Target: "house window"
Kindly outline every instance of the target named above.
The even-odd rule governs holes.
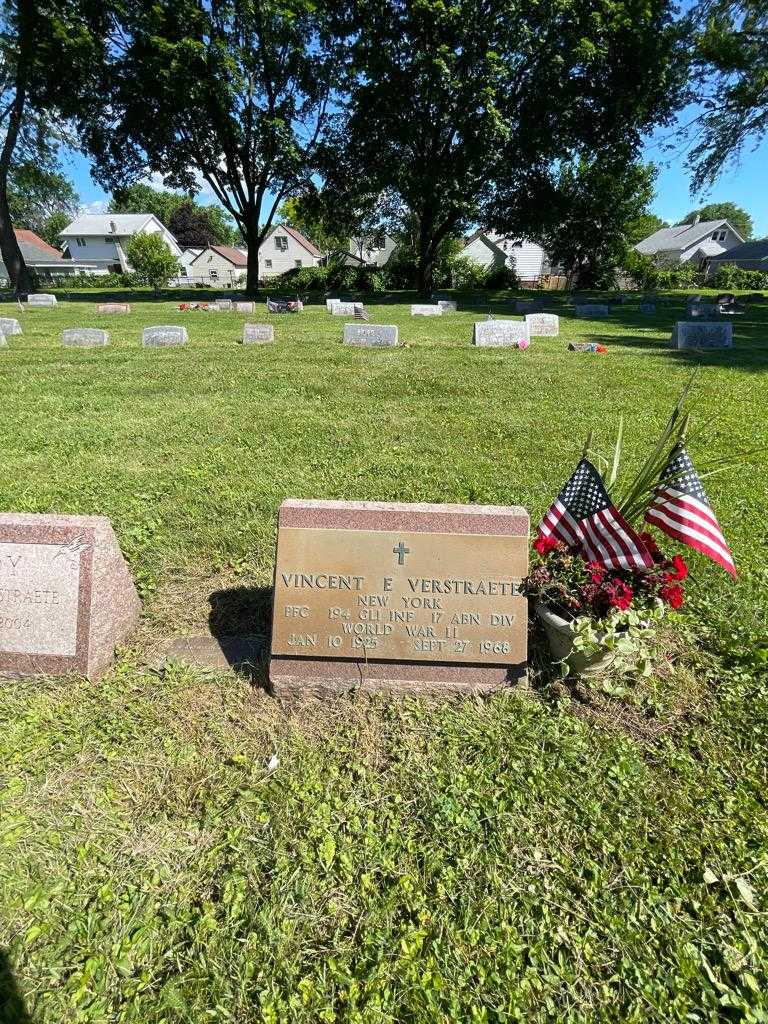
[[[718,239],[718,232],[716,231],[712,234],[711,238],[712,240],[717,241]]]
[[[76,239],[76,243],[78,247],[84,247],[86,246],[86,242],[85,238],[79,237],[77,238]]]
[[[104,239],[104,243],[109,244],[115,241],[114,237],[105,237]]]
[[[272,260],[270,259],[266,259],[265,262],[265,267],[268,268],[272,268]]]
[[[213,269],[211,269],[209,273],[210,273],[210,278],[214,281],[218,279],[218,274],[217,270]]]
[[[295,262],[295,267],[299,268],[302,267],[302,260],[300,259],[296,259]]]
[[[724,241],[726,237],[726,232],[722,231],[719,236],[719,241]]]
[[[275,250],[283,252],[287,252],[288,248],[288,240],[287,236],[277,236],[276,234],[275,239]]]

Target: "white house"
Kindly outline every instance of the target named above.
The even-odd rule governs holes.
[[[490,270],[506,266],[514,269],[521,284],[534,284],[540,282],[541,278],[550,272],[549,260],[541,246],[529,240],[503,236],[493,231],[479,230],[464,240],[464,246],[459,255],[472,261]]]
[[[247,273],[247,252],[230,246],[214,245],[199,251],[195,257],[188,261],[186,268],[186,275],[190,282],[233,286],[245,281]]]
[[[172,233],[152,214],[108,214],[101,215],[84,215],[77,218],[60,233],[73,264],[90,264],[96,267],[96,273],[126,272],[131,270],[125,254],[125,248],[130,238],[139,233],[159,234],[178,261],[182,262],[182,251]]]
[[[295,229],[284,224],[274,225],[259,249],[259,274],[261,278],[271,278],[297,267],[314,267],[319,265],[323,257],[316,246]]]
[[[184,275],[189,276],[190,265],[203,251],[202,247],[197,248],[187,247],[182,250],[181,260],[179,261]]]
[[[68,276],[79,271],[91,271],[96,268],[73,265],[71,260],[65,259],[60,252],[48,244],[31,230],[18,228],[14,228],[14,233],[26,265],[37,273],[40,279],[46,281],[54,281],[58,278]],[[9,277],[7,270],[0,256],[0,281],[5,282]]]
[[[703,269],[709,259],[717,257],[745,241],[726,219],[707,221],[700,221],[697,216],[692,224],[686,224],[660,229],[634,246],[637,252],[654,258],[657,264],[671,266],[693,261]]]
[[[382,232],[370,236],[350,238],[348,245],[348,255],[354,258],[348,262],[373,267],[383,267],[388,261],[397,246],[397,241],[389,234]]]

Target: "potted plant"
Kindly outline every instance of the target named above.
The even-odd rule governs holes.
[[[588,563],[580,553],[562,542],[540,537],[534,543],[534,558],[525,589],[546,632],[553,660],[575,675],[595,676],[624,665],[639,665],[646,675],[650,670],[649,642],[656,627],[668,610],[681,608],[684,598],[684,582],[688,575],[687,565],[679,553],[667,559],[649,533],[640,534],[653,556],[655,565],[649,569],[608,569],[597,563]]]
[[[554,662],[560,663],[562,674],[595,675],[620,667],[641,665],[643,674],[651,673],[650,642],[662,617],[682,606],[688,567],[680,554],[666,554],[645,526],[648,522],[675,541],[699,550],[735,577],[735,564],[684,444],[689,420],[682,408],[693,381],[686,386],[655,446],[635,477],[622,486],[620,475],[622,436],[621,421],[611,461],[592,451],[592,434],[588,437],[580,463],[540,523],[529,574],[524,587],[545,630]],[[730,460],[720,460],[717,468],[702,476],[721,471]],[[602,475],[593,462],[604,465]]]

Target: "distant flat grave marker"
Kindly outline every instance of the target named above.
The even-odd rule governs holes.
[[[234,311],[240,313],[251,314],[255,312],[255,303],[251,301],[238,301],[233,304]]]
[[[441,316],[443,312],[443,307],[439,304],[411,304],[410,311],[412,316]]]
[[[458,304],[456,300],[440,299],[436,303],[442,310],[444,312],[456,312],[458,309]]]
[[[186,344],[188,340],[188,336],[186,328],[182,326],[164,325],[145,328],[142,333],[142,345],[146,347],[165,347],[182,345]]]
[[[678,322],[673,330],[671,340],[671,347],[678,349],[710,349],[733,348],[733,326],[731,322],[698,322],[694,323],[684,322]]]
[[[703,318],[715,319],[718,314],[718,310],[716,306],[710,303],[699,302],[687,307],[686,314],[690,319]]]
[[[525,320],[528,326],[530,337],[559,337],[559,319],[558,315],[539,312],[535,312],[526,314]]]
[[[103,303],[97,305],[97,312],[103,314],[124,314],[131,313],[131,308],[130,304],[124,303]]]
[[[8,342],[6,337],[4,333],[0,330],[0,347],[6,347],[8,346]]]
[[[279,511],[270,679],[276,693],[339,691],[354,688],[446,695],[458,692],[488,692],[525,678],[527,656],[527,603],[520,586],[527,573],[529,518],[525,509],[512,507],[286,500]]]
[[[214,308],[218,311],[231,311],[233,304],[231,299],[217,299],[213,304]]]
[[[57,305],[57,299],[55,295],[46,293],[39,293],[35,294],[30,294],[27,299],[28,306],[35,307],[51,307]]]
[[[533,299],[529,300],[516,300],[514,303],[515,312],[522,314],[526,314],[540,312],[542,311],[543,303],[541,299]]]
[[[5,336],[14,335],[20,335],[23,333],[20,323],[17,319],[9,318],[0,318],[0,330]]]
[[[243,344],[257,343],[255,344],[275,342],[274,327],[269,324],[251,324],[245,323],[242,340]]]
[[[474,325],[473,345],[484,347],[528,347],[530,340],[529,324],[524,321],[504,320],[477,321]]]
[[[97,679],[111,663],[115,647],[136,625],[141,605],[109,520],[103,517],[41,515],[0,513],[0,675],[18,677],[74,672]]]
[[[330,311],[333,316],[354,316],[357,309],[364,309],[364,303],[335,301],[331,307]]]
[[[109,343],[109,336],[107,331],[93,328],[73,328],[62,331],[62,342],[65,347],[72,347],[91,348],[107,346]]]
[[[393,347],[398,345],[398,330],[397,325],[345,324],[343,340],[345,345],[349,345],[361,347]]]
[[[610,313],[610,307],[608,304],[596,303],[580,303],[575,306],[576,315],[580,317],[595,319],[607,318]]]

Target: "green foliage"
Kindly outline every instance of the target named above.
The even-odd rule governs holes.
[[[112,187],[136,180],[149,168],[161,174],[166,184],[192,194],[201,175],[221,204],[234,219],[249,251],[254,254],[271,228],[277,208],[285,198],[306,186],[315,167],[318,143],[331,124],[336,89],[347,68],[340,56],[341,43],[328,28],[332,4],[292,0],[254,4],[243,0],[203,6],[196,0],[160,0],[152,4],[127,4],[120,9],[119,30],[126,44],[112,47],[103,85],[111,101],[93,116],[82,119],[81,130],[97,160],[101,181]],[[247,291],[258,290],[254,259],[248,269]]]
[[[52,275],[52,287],[68,291],[95,290],[102,290],[106,288],[114,288],[118,289],[132,287],[138,283],[132,274],[112,273],[101,275],[82,273]]]
[[[703,286],[706,280],[704,272],[695,265],[692,260],[670,269],[658,267],[657,287],[664,289],[689,289]]]
[[[56,228],[60,230],[71,222],[80,205],[80,199],[72,183],[59,171],[29,159],[12,167],[8,182],[8,199],[11,216],[14,226],[30,229],[59,249],[61,245],[61,239],[50,240]]]
[[[693,27],[694,72],[690,97],[702,103],[703,111],[690,126],[692,145],[689,161],[693,174],[693,185],[698,190],[712,184],[726,166],[737,168],[740,157],[747,145],[758,146],[768,130],[768,51],[765,42],[768,31],[768,8],[764,0],[698,0],[689,13],[688,24]]]
[[[540,230],[557,164],[576,153],[609,152],[620,145],[635,154],[642,132],[671,111],[678,91],[679,67],[671,59],[675,46],[667,0],[657,0],[619,16],[612,0],[592,4],[514,5],[505,0],[462,0],[411,4],[360,0],[352,5],[354,24],[362,27],[351,50],[358,75],[350,96],[348,120],[326,157],[326,174],[340,195],[391,189],[416,223],[417,274],[422,295],[431,292],[441,240],[478,221],[521,234]]]
[[[449,261],[446,269],[449,275],[451,286],[462,290],[471,290],[486,287],[488,283],[488,272],[486,267],[466,257],[456,256]]]
[[[626,223],[625,230],[626,240],[629,245],[635,245],[659,230],[669,226],[666,221],[654,214],[646,211],[632,218]]]
[[[708,286],[724,290],[743,289],[768,290],[768,272],[744,269],[734,264],[719,264],[717,271],[712,277],[707,279]]]
[[[662,273],[652,257],[638,252],[633,248],[628,248],[623,257],[620,264],[621,269],[630,277],[637,288],[644,290],[650,290],[659,287]]]
[[[721,219],[726,219],[745,241],[753,237],[753,222],[749,213],[737,204],[730,202],[716,202],[691,210],[677,223],[682,224],[692,224],[697,214],[701,221],[709,221]]]
[[[710,478],[708,494],[740,567],[737,583],[693,553],[691,584],[697,610],[656,677],[628,680],[624,699],[603,701],[590,687],[554,704],[532,692],[480,701],[370,700],[365,696],[278,704],[248,679],[175,665],[154,671],[157,648],[167,637],[208,633],[214,603],[227,626],[263,636],[266,659],[277,505],[289,493],[344,499],[524,505],[536,523],[576,463],[587,431],[624,416],[628,437],[657,436],[693,362],[699,361],[700,448],[715,455],[768,443],[768,383],[768,306],[759,303],[735,323],[735,349],[696,355],[669,349],[670,329],[683,310],[683,295],[651,319],[619,306],[608,321],[577,320],[559,293],[546,296],[560,318],[560,338],[536,338],[527,352],[476,349],[469,342],[478,311],[459,293],[461,312],[438,318],[410,318],[411,293],[368,302],[377,323],[397,323],[405,348],[361,351],[340,344],[340,323],[319,306],[274,321],[277,343],[259,348],[237,345],[246,314],[183,313],[191,340],[183,349],[141,350],[142,327],[179,321],[178,296],[159,302],[138,294],[125,317],[100,316],[94,306],[114,296],[92,293],[24,314],[24,330],[3,353],[2,507],[28,512],[102,513],[113,523],[145,601],[141,628],[98,684],[72,678],[0,683],[2,830],[0,838],[0,945],[34,1024],[196,1024],[203,1021],[408,1024],[618,1024],[758,1023],[768,1010],[768,944],[765,788],[768,736],[765,642],[768,589],[764,550],[766,467]],[[108,327],[111,344],[98,351],[63,350],[60,330],[73,324]],[[565,347],[586,337],[607,342],[609,355],[582,358]],[[646,453],[632,442],[624,446],[630,475]],[[484,308],[509,316],[509,306],[489,298]],[[3,303],[0,315],[20,317],[15,303]],[[274,750],[281,767],[266,771]]]
[[[155,294],[159,294],[160,289],[165,286],[170,278],[176,276],[180,270],[179,264],[169,248],[159,234],[137,233],[131,237],[126,246],[126,256],[133,270],[135,279],[138,283],[153,287]]]
[[[146,213],[152,214],[169,229],[182,247],[204,247],[209,244],[233,245],[238,237],[228,214],[219,206],[202,206],[185,194],[166,190],[158,190],[139,182],[123,188],[116,188],[108,210],[113,213],[139,214]]]

